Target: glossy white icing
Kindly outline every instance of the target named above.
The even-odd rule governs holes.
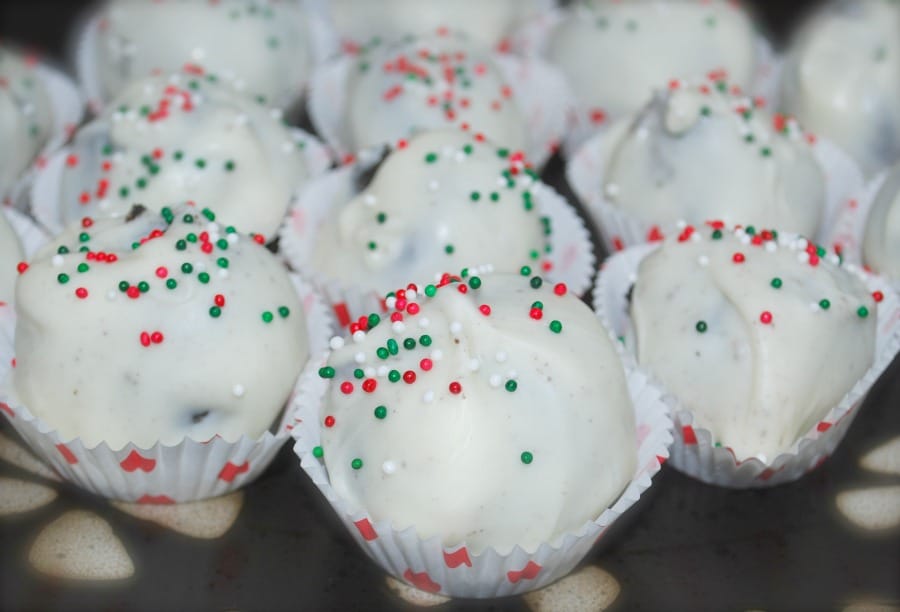
[[[296,190],[310,176],[300,149],[306,144],[280,121],[280,113],[205,79],[184,74],[152,77],[133,82],[98,119],[78,131],[72,145],[73,156],[61,179],[61,217],[67,223],[86,215],[120,214],[136,202],[156,210],[192,200],[202,206],[214,203],[223,222],[271,238],[278,228]]]
[[[893,0],[839,1],[816,14],[798,34],[786,59],[782,79],[781,104],[784,110],[796,116],[809,129],[830,139],[856,158],[866,173],[872,175],[900,160],[900,4]]]
[[[333,488],[351,509],[363,510],[375,521],[390,520],[394,528],[414,527],[420,538],[439,537],[448,548],[464,543],[472,554],[492,546],[504,555],[517,545],[529,552],[593,519],[619,495],[637,468],[634,415],[621,362],[604,328],[590,310],[572,294],[558,295],[554,288],[526,276],[488,275],[477,282],[470,275],[464,285],[450,282],[430,298],[407,291],[390,304],[404,312],[400,327],[386,319],[355,340],[337,341],[327,364],[334,374],[323,408],[322,450]],[[414,316],[402,301],[415,302],[422,308]],[[539,317],[530,316],[540,301]],[[365,378],[353,376],[358,367]]]
[[[637,110],[652,94],[673,79],[693,79],[715,72],[727,76],[728,80],[743,87],[749,87],[756,68],[755,40],[752,21],[736,3],[723,0],[640,0],[626,2],[595,0],[576,4],[568,9],[563,20],[551,35],[547,50],[547,57],[564,71],[578,101],[597,115],[595,121],[615,119]]]
[[[114,449],[131,442],[143,447],[179,443],[186,437],[204,441],[218,434],[229,441],[246,435],[254,439],[269,428],[283,407],[309,354],[303,311],[285,269],[269,251],[245,235],[229,232],[192,206],[175,211],[170,227],[160,216],[146,211],[130,222],[118,217],[73,225],[37,254],[17,286],[16,367],[12,378],[19,398],[28,409],[67,439],[78,437],[89,447],[105,441]]]
[[[311,54],[307,22],[296,1],[271,2],[264,0],[167,0],[153,2],[126,0],[111,0],[101,9],[97,18],[100,24],[96,41],[97,73],[107,99],[114,97],[133,80],[157,73],[171,73],[190,65],[230,83],[237,89],[253,97],[262,96],[267,103],[285,107],[300,96],[311,66]]]
[[[52,111],[47,93],[35,70],[37,63],[7,48],[0,47],[0,144],[0,201],[29,166],[51,137]]]
[[[531,197],[541,186],[534,175],[525,174],[521,159],[512,154],[453,129],[420,133],[403,148],[390,152],[365,190],[343,205],[319,229],[311,263],[313,269],[345,284],[383,293],[410,280],[429,282],[444,270],[489,264],[499,271],[513,272],[526,264],[538,266],[547,245],[545,234],[549,221],[542,222]]]
[[[722,81],[692,86],[683,85],[656,95],[638,114],[614,124],[608,134],[604,190],[607,200],[644,223],[670,227],[681,220],[696,224],[715,217],[730,223],[780,227],[814,237],[819,227],[825,203],[824,175],[812,152],[812,148],[795,122],[754,107],[752,100],[729,93]]]
[[[499,145],[515,150],[522,150],[527,144],[528,127],[513,95],[513,91],[492,59],[490,52],[460,35],[447,33],[419,38],[395,45],[378,46],[360,55],[347,80],[347,134],[352,148],[357,150],[406,138],[421,130],[467,126],[471,133],[482,133]]]
[[[900,163],[889,174],[874,200],[867,220],[863,244],[863,261],[875,271],[895,279],[900,279]]]
[[[781,235],[776,240],[759,230],[754,237],[721,229],[719,240],[708,226],[683,239],[671,238],[641,262],[633,291],[631,315],[636,335],[638,359],[695,415],[694,425],[711,430],[714,441],[732,449],[738,461],[756,456],[770,462],[786,450],[834,407],[874,362],[877,304],[858,277],[836,265],[837,257],[817,250],[804,240]]]

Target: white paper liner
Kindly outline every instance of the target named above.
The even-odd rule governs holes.
[[[550,36],[555,29],[565,18],[567,14],[566,9],[559,8],[543,12],[530,19],[510,37],[510,47],[514,52],[527,57],[545,57]],[[597,105],[588,105],[579,101],[567,83],[565,86],[563,98],[570,101],[566,114],[568,121],[562,151],[569,158],[588,140],[600,130],[619,117],[605,115],[600,121],[591,119],[591,114]],[[747,91],[749,95],[769,101],[773,100],[778,90],[778,84],[783,61],[775,52],[770,41],[763,36],[757,36],[755,43],[756,65],[752,81]],[[692,75],[672,75],[673,78],[688,77]],[[585,61],[589,62],[590,58],[586,56]]]
[[[7,206],[0,206],[0,210],[7,220],[19,239],[24,251],[26,259],[30,259],[49,239],[48,234],[26,215],[15,209]]]
[[[567,90],[563,76],[554,68],[538,58],[523,58],[507,54],[494,53],[491,58],[503,75],[505,82],[513,89],[513,98],[521,110],[527,130],[528,144],[525,151],[527,158],[541,167],[559,147],[566,129],[566,110],[571,104],[563,94]],[[347,81],[358,59],[350,56],[342,56],[317,67],[312,76],[308,100],[308,109],[312,122],[327,144],[331,146],[339,158],[350,161],[355,152],[346,118],[348,104]],[[473,132],[483,129],[473,124]],[[398,133],[397,140],[405,136]],[[505,143],[494,143],[501,146]]]
[[[620,121],[598,132],[577,151],[566,167],[566,178],[574,193],[584,205],[602,240],[607,252],[612,253],[637,245],[660,240],[676,229],[672,226],[658,225],[641,221],[607,200],[603,191],[605,165],[613,148],[628,128],[628,121]],[[819,230],[815,238],[816,242],[827,244],[840,210],[860,189],[864,181],[862,173],[856,163],[838,147],[829,141],[818,137],[812,146],[812,153],[822,169],[825,179],[825,200]],[[740,219],[728,220],[739,224]]]
[[[353,181],[356,168],[361,161],[337,169],[310,183],[300,194],[280,230],[279,252],[291,266],[312,282],[332,306],[339,326],[344,327],[360,316],[384,311],[383,292],[362,290],[327,276],[314,268],[310,262],[318,236],[318,229],[332,215],[355,196]],[[542,274],[551,282],[564,282],[571,292],[581,296],[590,288],[595,264],[589,231],[575,210],[549,186],[542,184],[541,188],[533,193],[538,215],[550,217],[552,230],[550,237],[552,252],[546,257],[552,264],[552,269]]]
[[[217,436],[206,443],[187,438],[179,444],[168,446],[159,443],[146,449],[130,443],[120,449],[113,449],[104,442],[93,448],[86,447],[80,439],[65,440],[48,424],[35,416],[16,400],[9,387],[9,377],[14,348],[12,331],[15,325],[15,313],[10,306],[0,306],[0,411],[35,452],[44,459],[66,480],[103,497],[138,503],[163,504],[192,501],[222,495],[250,483],[263,472],[288,438],[295,424],[291,408],[292,401],[309,393],[310,382],[317,380],[317,356],[327,349],[332,330],[327,308],[312,287],[293,274],[291,278],[306,315],[311,357],[299,378],[281,416],[275,433],[267,432],[255,440],[244,435],[234,441],[227,441]]]
[[[668,456],[668,448],[672,442],[671,420],[658,388],[652,385],[641,370],[626,367],[628,387],[635,406],[638,457],[636,473],[619,498],[595,519],[586,523],[577,530],[559,536],[552,542],[543,543],[532,554],[518,547],[505,556],[490,547],[478,555],[469,553],[464,543],[450,548],[443,547],[438,536],[424,541],[416,535],[414,527],[396,531],[389,521],[374,521],[364,512],[352,512],[332,488],[323,462],[313,456],[312,449],[320,444],[321,407],[330,381],[319,379],[315,389],[296,402],[298,424],[292,433],[297,440],[294,450],[301,460],[301,466],[326,498],[362,549],[387,572],[421,590],[456,597],[488,598],[517,595],[546,586],[569,573],[600,539],[608,527],[640,498]]]
[[[58,151],[46,160],[42,167],[38,169],[31,185],[28,201],[31,212],[40,224],[53,235],[60,233],[66,226],[66,222],[61,213],[63,206],[69,205],[63,202],[62,183],[63,174],[67,169],[67,160],[70,155],[79,156],[79,151],[70,145]],[[297,141],[302,141],[306,143],[301,152],[308,175],[307,183],[314,181],[330,169],[332,162],[328,149],[314,136],[298,128],[290,128],[291,135]],[[293,193],[288,207],[296,200],[304,185],[300,185]],[[85,185],[92,185],[97,181],[86,181]]]
[[[3,199],[23,210],[27,200],[27,193],[38,169],[46,163],[46,158],[54,151],[67,142],[83,118],[85,105],[79,90],[69,77],[56,68],[45,63],[40,63],[34,71],[47,92],[50,106],[52,124],[50,128],[50,138],[36,157],[33,163],[13,185]]]
[[[99,4],[81,16],[80,23],[75,27],[76,34],[72,52],[77,80],[86,98],[88,108],[93,115],[101,115],[107,103],[119,92],[107,92],[103,86],[98,71],[99,61],[97,43],[101,22]],[[330,38],[326,33],[328,26],[318,11],[304,11],[304,15],[308,22],[306,27],[310,48],[310,64],[306,80],[293,94],[284,99],[272,100],[277,108],[288,108],[299,102],[305,94],[313,68],[333,55],[334,50],[330,45]]]
[[[857,194],[846,199],[836,213],[834,222],[829,233],[824,242],[830,247],[835,247],[839,248],[846,261],[859,265],[863,265],[863,247],[867,220],[874,201],[887,178],[889,171],[884,171],[868,182]]]
[[[709,484],[738,489],[768,487],[795,481],[817,467],[831,455],[846,433],[867,393],[900,350],[900,299],[883,278],[859,272],[871,291],[881,290],[885,298],[877,307],[876,357],[872,366],[835,407],[826,414],[788,450],[767,463],[755,458],[738,461],[729,447],[715,447],[713,435],[709,430],[693,426],[693,414],[683,408],[677,398],[667,393],[664,400],[671,406],[676,433],[670,461],[672,466],[685,474]],[[630,315],[626,296],[634,281],[641,260],[660,246],[646,244],[630,248],[607,259],[600,270],[594,290],[594,308],[601,320],[616,338],[624,338],[629,335]],[[665,386],[653,380],[661,389]]]

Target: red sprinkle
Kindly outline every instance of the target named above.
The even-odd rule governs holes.
[[[370,393],[374,392],[377,386],[377,382],[374,378],[370,378],[365,380],[362,384],[362,388],[364,392]]]
[[[341,392],[345,394],[351,394],[354,388],[353,383],[349,381],[344,381],[340,386]]]
[[[479,305],[479,310],[483,315],[487,316],[491,314],[491,308],[488,304],[484,304],[480,306]]]
[[[214,302],[216,306],[220,307],[224,307],[226,302],[224,295],[220,294],[216,294],[214,297]]]
[[[875,302],[878,303],[882,302],[884,298],[884,293],[880,291],[876,291],[872,293],[872,296]]]
[[[403,379],[405,383],[409,384],[413,384],[416,380],[416,373],[411,370],[407,370],[403,375]]]
[[[406,312],[411,315],[415,315],[419,313],[420,309],[419,305],[416,303],[411,303],[406,307]]]
[[[529,313],[531,318],[537,320],[538,320],[542,319],[543,313],[543,311],[539,308],[531,308]]]
[[[151,341],[150,334],[146,332],[142,332],[140,335],[140,341],[141,345],[145,347],[149,347],[151,343]]]
[[[162,278],[166,278],[168,275],[168,271],[166,267],[161,266],[156,269],[155,273],[157,277]]]
[[[419,363],[420,367],[423,371],[429,371],[433,368],[433,363],[431,359],[427,358],[423,358]]]
[[[163,342],[164,338],[163,334],[158,331],[151,333],[150,338],[151,342],[155,344],[159,344]]]
[[[457,394],[461,393],[462,389],[462,387],[460,383],[456,381],[449,383],[449,391],[453,394]]]
[[[768,311],[765,311],[761,313],[760,318],[761,323],[766,324],[771,324],[773,317],[772,313]]]
[[[17,265],[17,270],[19,274],[23,274],[27,271],[29,267],[27,263],[23,261],[24,262],[19,262]]]
[[[564,283],[557,283],[554,287],[554,293],[558,296],[564,296],[567,292],[567,285]]]
[[[732,259],[734,263],[739,264],[744,262],[745,261],[745,257],[742,253],[738,252],[733,255]]]
[[[75,294],[79,299],[84,299],[88,297],[88,290],[82,287],[80,287],[76,289]]]
[[[137,299],[140,295],[140,291],[137,286],[132,285],[126,290],[126,294],[129,298],[133,299]]]
[[[325,426],[330,428],[334,426],[335,424],[335,418],[330,415],[325,417],[324,422]]]

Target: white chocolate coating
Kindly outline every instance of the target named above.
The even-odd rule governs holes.
[[[281,2],[234,0],[173,0],[155,1],[111,0],[99,13],[100,26],[96,44],[98,64],[95,68],[107,100],[113,98],[133,80],[159,73],[166,74],[178,71],[187,64],[199,67],[253,97],[263,96],[268,103],[283,107],[299,98],[312,65],[307,23],[296,2]]]
[[[306,145],[281,122],[280,114],[226,88],[189,75],[149,77],[132,83],[98,119],[78,131],[71,147],[78,162],[65,168],[61,183],[61,218],[68,223],[87,215],[123,214],[136,202],[155,210],[190,201],[202,206],[215,202],[221,221],[271,238],[279,227],[295,191],[310,176],[300,148]]]
[[[375,48],[360,55],[356,66],[352,67],[347,83],[347,135],[354,150],[395,142],[423,130],[467,125],[471,133],[482,133],[498,145],[514,150],[522,150],[527,144],[528,127],[509,86],[487,50],[460,36],[448,34],[420,38],[401,44]]]
[[[729,81],[746,88],[750,86],[756,67],[755,42],[752,20],[736,3],[719,0],[704,2],[696,0],[641,0],[625,2],[596,0],[581,3],[569,9],[564,20],[551,35],[547,51],[548,58],[564,72],[576,98],[581,104],[604,117],[614,119],[633,112],[642,106],[655,90],[664,87],[672,79],[692,79],[723,70]]]
[[[639,114],[610,129],[609,157],[606,164],[604,191],[607,200],[644,223],[670,227],[680,220],[699,224],[708,219],[722,219],[729,223],[776,227],[814,237],[819,227],[825,203],[824,175],[809,146],[794,122],[755,108],[750,100],[719,91],[718,86],[711,84],[680,88],[656,96]]]
[[[131,442],[146,449],[158,442],[172,446],[187,437],[203,441],[217,435],[232,441],[243,435],[256,438],[268,429],[284,406],[309,355],[304,313],[286,271],[270,252],[245,235],[227,232],[192,207],[183,207],[169,228],[158,215],[148,212],[127,223],[120,219],[97,220],[87,229],[76,223],[36,255],[17,287],[16,367],[12,376],[20,401],[67,440],[78,437],[89,447],[105,441],[114,449]],[[152,234],[154,229],[165,232],[134,249],[132,243]],[[203,250],[203,231],[210,241],[209,254]],[[59,245],[68,246],[68,254],[59,254]],[[99,251],[107,254],[106,262],[97,260]],[[268,324],[262,318],[264,312],[273,313]],[[78,251],[86,244],[93,255]],[[194,215],[190,224],[182,215]],[[110,264],[109,253],[119,259]],[[199,238],[190,242],[189,232]]]
[[[887,177],[875,198],[867,220],[863,244],[863,261],[876,272],[900,281],[900,164],[898,163]]]
[[[786,237],[755,243],[726,230],[718,241],[707,226],[682,243],[671,238],[641,262],[632,298],[631,315],[637,338],[637,357],[695,416],[695,425],[712,431],[713,441],[731,448],[739,461],[755,456],[771,462],[834,408],[874,361],[877,304],[857,277],[836,265],[835,255],[814,259],[805,250],[806,240],[799,239],[797,245],[780,244]],[[736,253],[746,258],[736,263]],[[864,306],[864,317],[857,310]]]
[[[24,252],[17,236],[7,220],[6,216],[0,210],[0,302],[12,302],[15,292],[15,283],[18,276],[17,265],[24,260]]]
[[[864,0],[837,3],[815,15],[798,34],[785,62],[782,78],[781,103],[783,110],[796,116],[807,128],[832,140],[855,158],[867,174],[872,175],[900,160],[900,4],[892,0]]]
[[[0,47],[0,144],[0,202],[3,197],[32,162],[51,136],[52,112],[48,95],[35,70],[37,63],[29,61],[17,53],[7,48]]]
[[[447,547],[464,543],[475,555],[489,546],[506,555],[517,544],[529,552],[597,517],[622,491],[636,470],[635,420],[622,366],[606,332],[591,311],[571,293],[559,297],[547,283],[535,290],[526,276],[488,275],[477,289],[468,278],[468,293],[462,294],[454,283],[439,289],[432,300],[419,295],[420,314],[405,314],[403,331],[396,331],[386,318],[359,342],[351,341],[331,354],[328,363],[336,372],[323,408],[322,450],[332,486],[349,507],[366,511],[375,521],[390,520],[396,530],[412,526],[421,538],[438,536]],[[542,319],[533,319],[529,313],[534,301],[543,302]],[[379,346],[389,349],[387,360],[376,355]],[[366,380],[354,378],[353,369],[363,368]],[[407,377],[391,383],[391,369]],[[354,390],[347,395],[340,387],[351,380]],[[558,334],[551,331],[552,320],[563,324]],[[367,380],[375,380],[374,392],[365,391]],[[409,337],[416,341],[413,348],[404,346]],[[374,411],[385,406],[384,419]],[[487,316],[479,308],[484,305],[491,307]]]
[[[444,270],[490,263],[497,271],[514,272],[524,264],[537,265],[548,244],[544,236],[545,230],[530,197],[540,186],[533,177],[523,174],[504,176],[512,168],[523,169],[510,155],[501,158],[495,145],[477,141],[462,132],[442,130],[422,133],[410,140],[406,147],[392,151],[377,170],[369,186],[340,208],[319,229],[312,257],[313,269],[346,284],[383,293],[410,280],[429,282]]]
[[[536,0],[454,0],[450,3],[439,0],[380,0],[376,2],[353,0],[330,0],[328,4],[332,22],[344,41],[365,44],[377,37],[386,41],[397,41],[408,35],[417,35],[443,28],[466,32],[473,40],[486,47],[492,47],[498,44],[514,25],[537,8]]]

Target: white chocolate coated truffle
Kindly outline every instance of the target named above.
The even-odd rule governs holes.
[[[416,298],[421,309],[413,316],[407,303],[403,313],[406,330],[398,334],[387,320],[365,333],[365,338],[333,352],[320,376],[334,376],[323,409],[322,451],[333,488],[352,509],[366,511],[375,521],[390,520],[395,530],[413,526],[420,538],[439,537],[447,547],[464,543],[473,554],[492,546],[504,555],[517,545],[530,552],[595,518],[622,492],[636,470],[635,418],[621,363],[607,334],[592,312],[572,294],[560,296],[546,283],[536,290],[528,276],[490,275],[478,281],[471,277],[439,288],[434,298],[398,294],[397,307]],[[359,381],[353,374],[356,367],[377,371]],[[541,301],[540,318],[530,316]],[[355,356],[360,353],[366,358],[361,366]]]
[[[473,40],[486,47],[492,47],[498,44],[514,25],[537,8],[537,0],[456,0],[449,2],[438,0],[381,0],[376,3],[356,0],[330,0],[329,13],[334,26],[344,41],[365,44],[376,38],[388,41],[396,41],[410,35],[417,35],[443,28],[466,32]]]
[[[863,258],[865,263],[878,273],[900,280],[900,164],[898,164],[887,177],[875,198],[867,220],[863,244]]]
[[[270,104],[286,106],[299,98],[311,67],[311,55],[307,21],[296,2],[283,2],[232,0],[167,0],[163,2],[112,0],[98,14],[100,25],[97,39],[86,42],[96,46],[97,66],[93,67],[107,99],[115,97],[130,81],[154,74],[176,72],[187,64],[227,82],[248,95],[261,96]]]
[[[281,123],[280,114],[222,86],[184,73],[178,75],[150,77],[132,83],[98,119],[78,131],[72,144],[72,155],[61,179],[61,217],[68,223],[87,215],[121,214],[137,202],[155,210],[191,201],[203,206],[214,202],[221,220],[247,231],[273,237],[297,189],[310,176],[301,149],[306,143]]]
[[[515,150],[523,149],[527,143],[528,126],[513,96],[513,91],[492,59],[490,52],[461,36],[448,33],[409,40],[401,44],[377,47],[361,55],[347,80],[347,134],[353,149],[357,150],[386,143],[392,143],[426,129],[467,126],[472,133],[482,133],[497,144]]]
[[[610,150],[604,177],[604,194],[610,202],[643,222],[669,227],[681,220],[698,224],[708,219],[723,219],[731,223],[782,227],[790,231],[814,236],[819,227],[825,203],[824,176],[809,144],[794,122],[755,108],[751,100],[718,90],[725,84],[719,82],[696,86],[683,86],[658,95],[638,114],[610,130]]]
[[[52,123],[52,111],[47,93],[35,70],[37,63],[28,59],[9,49],[0,47],[0,144],[0,201],[31,163],[50,138]]]
[[[782,76],[781,103],[783,110],[796,116],[807,128],[832,140],[855,158],[867,174],[872,175],[900,160],[900,4],[893,0],[864,0],[837,3],[815,15],[801,31],[787,56]]]
[[[449,130],[422,133],[388,155],[365,190],[341,207],[318,231],[311,266],[317,271],[348,284],[383,293],[410,280],[429,282],[443,270],[490,264],[497,270],[511,272],[528,263],[537,266],[548,244],[544,234],[550,230],[549,219],[542,222],[531,195],[540,187],[535,175],[525,174],[520,158],[487,142],[480,142],[461,132]]]
[[[19,239],[7,220],[5,215],[0,210],[0,302],[11,302],[15,294],[15,285],[18,274],[17,265],[24,260],[24,253]]]
[[[736,3],[723,0],[641,0],[625,2],[596,0],[579,4],[569,9],[566,17],[552,34],[547,51],[548,58],[564,72],[578,101],[602,118],[615,119],[639,109],[654,91],[674,79],[701,77],[711,72],[724,73],[730,81],[745,88],[750,86],[756,67],[755,41],[752,20]]]
[[[175,213],[165,212],[171,224],[149,211],[131,220],[105,219],[73,225],[40,252],[17,284],[17,307],[15,388],[24,406],[67,439],[78,437],[89,447],[104,441],[116,449],[130,442],[146,448],[158,442],[173,446],[187,437],[202,441],[218,435],[230,441],[245,435],[255,439],[270,427],[285,404],[308,357],[305,316],[286,270],[270,252],[245,235],[228,232],[207,217],[212,214],[186,207]]]
[[[771,462],[831,411],[874,362],[877,305],[859,278],[836,265],[836,257],[823,255],[801,238],[791,245],[760,231],[753,237],[720,229],[721,238],[706,226],[682,241],[672,238],[641,262],[633,291],[631,309],[639,359],[695,417],[694,425],[710,430],[714,441],[732,449],[738,461],[757,456]]]

